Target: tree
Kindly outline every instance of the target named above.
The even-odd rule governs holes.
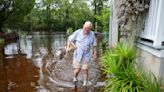
[[[40,2],[39,7],[35,7],[31,12],[31,13],[27,15],[24,21],[25,25],[26,24],[34,25],[32,26],[36,28],[34,29],[42,29],[46,28],[46,29],[50,27],[51,30],[58,31],[65,31],[69,28],[73,28],[73,30],[77,30],[76,29],[81,27],[84,21],[89,20],[91,20],[92,21],[94,17],[93,18],[93,13],[90,7],[91,6],[88,6],[86,1],[84,0],[49,0],[44,0]]]
[[[2,30],[2,28],[4,25],[9,27],[13,27],[14,28],[19,26],[19,24],[20,26],[24,18],[24,16],[28,14],[34,6],[35,2],[35,0],[0,0],[0,30]]]
[[[94,22],[95,30],[100,32],[104,31],[108,31],[107,30],[109,27],[109,11],[110,13],[109,8],[108,0],[93,0],[92,5],[93,7],[94,5],[94,10],[93,8],[94,14]]]

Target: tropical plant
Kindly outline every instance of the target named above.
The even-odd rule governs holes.
[[[101,61],[102,67],[102,69],[106,75],[115,75],[111,78],[108,78],[106,81],[107,84],[104,89],[104,92],[160,92],[160,84],[158,80],[156,78],[152,73],[143,72],[143,68],[142,70],[135,62],[136,56],[136,52],[135,48],[132,47],[128,45],[124,44],[119,44],[117,47],[105,53],[103,57],[102,58],[102,63]]]
[[[132,47],[128,45],[124,44],[119,44],[117,47],[112,50],[111,50],[107,52],[103,55],[101,64],[102,64],[104,72],[108,74],[114,73],[115,74],[119,71],[123,71],[127,68],[125,67],[130,67],[128,66],[132,67],[132,65],[135,61],[136,57],[136,50]]]
[[[112,92],[143,92],[144,88],[144,84],[142,79],[143,79],[140,73],[140,72],[135,71],[135,70],[130,67],[127,68],[123,71],[125,72],[117,72],[117,74],[113,77],[115,78],[109,79],[108,78],[107,84],[112,84],[105,87],[105,92],[109,92],[109,90]]]
[[[162,78],[158,78],[158,80],[155,75],[151,72],[143,72],[142,70],[143,81],[145,90],[143,91],[148,92],[163,92],[161,89],[162,82],[161,84],[162,81]],[[138,69],[139,69],[139,68],[138,67]],[[141,69],[141,68],[140,67],[140,69]]]

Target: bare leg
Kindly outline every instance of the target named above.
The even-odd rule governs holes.
[[[80,68],[75,68],[74,71],[74,78],[78,78],[77,77],[80,71]]]
[[[83,71],[84,81],[88,81],[88,69],[83,69]]]

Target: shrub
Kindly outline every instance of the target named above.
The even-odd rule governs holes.
[[[113,74],[111,73],[115,74],[119,71],[123,71],[127,68],[125,67],[132,67],[133,63],[135,62],[136,56],[136,50],[134,48],[124,44],[119,44],[117,47],[112,50],[107,52],[103,55],[101,59],[102,61],[101,63],[103,67],[104,72],[108,74]]]
[[[136,56],[136,52],[135,48],[125,44],[119,44],[117,47],[105,53],[101,59],[102,61],[101,60],[102,69],[106,75],[115,75],[111,78],[106,79],[106,82],[107,84],[104,89],[104,92],[160,92],[160,85],[159,81],[157,81],[156,77],[151,73],[143,72],[141,68],[135,63]],[[136,67],[133,66],[135,65]]]

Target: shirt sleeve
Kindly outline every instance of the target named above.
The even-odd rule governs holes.
[[[70,35],[68,39],[73,42],[75,41],[77,36],[79,32],[79,30],[77,30],[72,34]]]

